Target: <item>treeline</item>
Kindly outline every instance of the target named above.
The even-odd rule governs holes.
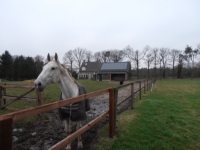
[[[191,68],[189,68],[186,66],[182,68],[180,76],[178,76],[178,67],[176,66],[174,70],[175,74],[175,76],[173,76],[173,69],[168,67],[166,68],[165,69],[165,77],[166,79],[171,78],[171,79],[174,78],[180,78],[178,79],[185,78],[190,78],[192,77],[191,73]],[[156,76],[155,73],[155,68],[150,68],[149,71],[149,75],[150,73],[149,77],[152,78],[156,77],[157,78],[162,79],[163,77],[163,73],[162,75],[163,70],[159,68],[157,68]],[[147,72],[148,72],[147,68],[142,68],[140,69],[139,70],[139,77],[142,78],[147,78],[148,76]],[[198,67],[195,67],[193,75],[193,78],[200,78],[200,66],[196,66]],[[132,73],[133,77],[137,78],[137,73],[135,69],[131,71],[133,72]]]
[[[8,80],[13,81],[17,81],[30,79],[34,79],[38,76],[42,69],[44,62],[43,63],[44,58],[43,57],[38,55],[33,58],[31,57],[17,56],[12,56],[7,50],[1,55],[0,56],[0,79]]]
[[[66,52],[64,58],[63,56],[63,61],[65,64],[70,66],[71,70],[74,69],[78,72],[81,65],[84,60],[89,61],[111,62],[115,62],[130,61],[132,65],[133,73],[137,78],[150,77],[156,77],[165,78],[170,76],[174,78],[192,77],[200,77],[200,59],[199,55],[200,47],[200,43],[196,46],[198,47],[193,49],[192,47],[187,45],[184,50],[171,49],[162,47],[161,49],[156,47],[152,48],[147,45],[141,50],[135,50],[130,46],[125,47],[123,50],[118,50],[114,49],[101,51],[102,52],[97,52],[93,54],[91,51],[81,48],[77,48]],[[143,66],[143,69],[140,67]]]
[[[73,76],[76,77],[82,64],[84,60],[90,62],[88,61],[111,62],[117,62],[130,61],[132,65],[132,75],[139,79],[140,78],[160,77],[161,78],[171,77],[176,78],[189,78],[200,77],[200,44],[198,44],[196,48],[193,49],[192,47],[187,45],[184,50],[171,49],[162,47],[161,49],[156,47],[152,48],[147,45],[141,50],[135,50],[130,46],[125,47],[123,50],[111,49],[93,53],[89,50],[81,48],[76,48],[72,50],[68,50],[63,57],[63,62],[66,67],[71,71]],[[6,50],[0,57],[0,78],[8,80],[19,80],[34,79],[38,76],[42,69],[44,62],[44,57],[39,55],[35,56],[35,57],[13,56]]]

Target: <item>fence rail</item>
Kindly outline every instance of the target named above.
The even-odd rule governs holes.
[[[36,91],[36,97],[34,98],[26,97],[24,96],[35,90],[35,87],[34,86],[20,85],[9,85],[3,84],[5,85],[0,86],[0,109],[4,109],[5,108],[12,103],[20,99],[21,100],[37,101],[36,102],[37,107],[38,106],[44,104],[44,92],[42,92]],[[10,88],[20,89],[19,88],[25,89],[29,89],[28,91],[24,93],[19,96],[8,95],[6,91],[8,90],[5,90]],[[6,99],[8,99],[12,100],[8,103],[7,103]],[[7,109],[14,110],[16,109],[10,108]]]
[[[148,83],[148,79],[146,85],[145,82],[146,80],[139,81],[119,86],[120,87],[106,89],[78,96],[79,97],[69,98],[61,101],[57,101],[52,103],[46,104],[39,106],[34,107],[36,108],[31,108],[19,111],[4,115],[0,116],[0,149],[9,150],[13,149],[12,148],[12,124],[18,121],[47,112],[76,102],[96,96],[101,94],[108,93],[109,93],[109,109],[98,117],[93,120],[61,141],[56,144],[50,148],[50,150],[54,150],[61,149],[80,135],[89,129],[108,115],[109,115],[109,137],[112,138],[114,137],[116,126],[116,114],[117,106],[124,102],[125,100],[117,103],[118,94],[118,90],[124,87],[131,86],[131,95],[130,95],[124,99],[130,99],[131,108],[133,109],[134,101],[134,95],[139,92],[141,93],[142,89],[146,89],[148,90],[150,84],[154,83],[156,81],[155,79],[151,79]],[[135,83],[139,83],[139,85],[140,89],[134,92],[134,85]],[[143,86],[141,85],[142,81],[143,81]]]

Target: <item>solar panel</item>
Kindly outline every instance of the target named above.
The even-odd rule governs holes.
[[[127,63],[103,63],[102,68],[101,66],[101,70],[123,70],[127,68]]]

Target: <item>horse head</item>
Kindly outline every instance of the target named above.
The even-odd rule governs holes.
[[[58,57],[57,53],[55,53],[55,57],[54,58],[56,59],[52,60],[51,61],[50,56],[48,53],[47,57],[47,61],[49,61],[43,66],[43,70],[42,71],[34,82],[35,86],[35,88],[39,91],[43,91],[46,86],[51,83],[57,83],[59,81],[60,77],[60,73]]]

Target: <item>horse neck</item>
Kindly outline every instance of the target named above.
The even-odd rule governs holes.
[[[61,70],[61,74],[60,81],[58,83],[61,89],[62,93],[62,98],[64,99],[77,96],[79,95],[79,91],[78,86],[75,82],[74,80],[69,74],[66,70],[62,71]]]

